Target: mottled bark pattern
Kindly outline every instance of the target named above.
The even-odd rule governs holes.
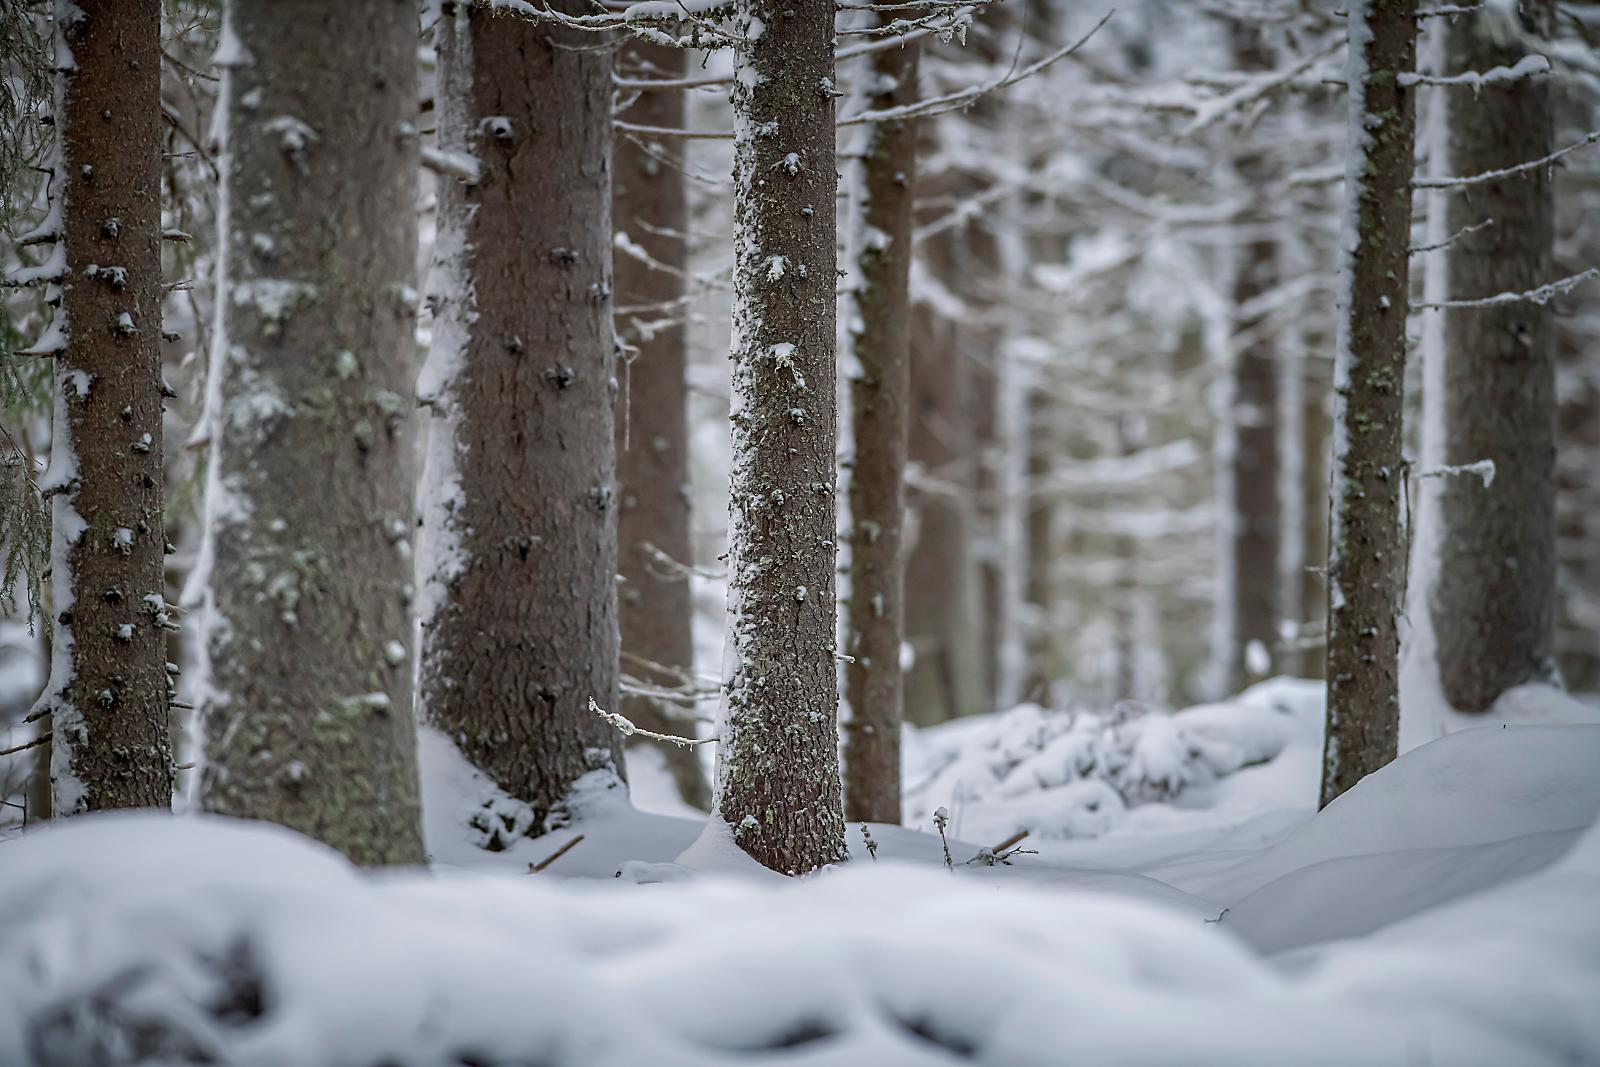
[[[56,358],[55,475],[68,476],[54,502],[55,557],[66,565],[53,575],[55,610],[53,673],[42,707],[53,711],[53,807],[57,815],[127,807],[170,807],[172,787],[165,646],[161,364],[160,165],[160,5],[154,0],[84,0],[59,7],[55,21],[74,62],[61,72],[64,109],[58,116],[64,163],[55,185],[62,196],[67,271],[60,304],[70,340]]]
[[[623,392],[618,411],[617,444],[620,635],[625,671],[663,686],[681,685],[693,664],[691,592],[687,572],[674,564],[688,565],[692,558],[688,459],[685,303],[688,217],[682,139],[642,139],[618,134],[614,149],[613,228],[660,266],[653,266],[626,252],[614,253],[618,337],[635,350],[622,374]],[[630,42],[618,53],[617,68],[624,76],[655,79],[682,78],[688,73],[687,50]],[[685,127],[685,95],[678,91],[641,91],[620,117],[633,124],[665,128]],[[683,799],[698,808],[710,807],[710,789],[695,750],[667,743],[658,744]],[[682,723],[665,716],[652,698],[625,697],[622,710],[635,723],[658,732],[683,733]]]
[[[899,655],[904,634],[902,531],[909,408],[909,281],[916,154],[916,123],[907,119],[873,124],[866,134],[861,169],[863,247],[858,251],[854,348],[859,372],[850,383],[855,448],[850,477],[850,600],[847,617],[847,652],[854,658],[845,669],[850,716],[843,729],[844,802],[848,820],[899,823],[901,816],[900,734],[903,715],[903,681]],[[877,52],[872,58],[872,92],[866,105],[875,110],[904,106],[917,100],[918,42]]]
[[[718,768],[716,807],[738,844],[757,861],[779,872],[803,873],[845,857],[836,729],[835,604],[835,199],[833,7],[780,0],[738,0],[735,23],[744,38],[735,59],[735,243],[730,588],[732,675],[728,680]]]
[[[1400,84],[1399,74],[1415,70],[1417,0],[1352,0],[1349,17],[1352,78],[1347,151],[1355,154],[1345,192],[1348,214],[1341,238],[1344,304],[1340,307],[1329,568],[1327,719],[1321,801],[1325,805],[1396,756],[1398,729],[1398,611],[1404,583],[1405,547],[1401,524],[1402,423],[1416,91]]]
[[[207,811],[274,821],[320,839],[362,865],[422,862],[410,657],[414,453],[414,315],[416,42],[412,7],[396,0],[230,0],[224,13],[239,46],[226,55],[222,321],[212,372],[221,403],[211,458],[212,615],[206,636],[213,685],[204,717],[206,756],[201,801]]]
[[[1444,464],[1457,465],[1492,459],[1497,475],[1487,490],[1476,477],[1446,477],[1438,489],[1441,523],[1438,581],[1430,596],[1441,690],[1456,710],[1485,711],[1504,690],[1528,681],[1555,678],[1551,644],[1555,606],[1555,378],[1552,307],[1528,301],[1491,307],[1442,310],[1444,334]],[[1492,217],[1494,226],[1463,236],[1448,249],[1448,299],[1466,299],[1536,288],[1553,278],[1553,179],[1549,167],[1450,195],[1445,226],[1450,234]],[[1525,78],[1472,94],[1460,89],[1434,90],[1451,93],[1445,174],[1465,175],[1506,168],[1552,151],[1552,78]],[[1497,17],[1479,13],[1454,19],[1445,39],[1446,73],[1514,65],[1528,53],[1528,43],[1496,30]],[[1519,6],[1524,27],[1537,39],[1551,37],[1555,7],[1551,0],[1525,0]]]
[[[447,4],[439,25],[441,147],[476,156],[482,177],[475,186],[446,181],[441,200],[441,247],[461,256],[451,290],[435,293],[436,345],[460,343],[459,366],[433,405],[435,446],[449,449],[460,483],[443,510],[445,530],[429,532],[457,546],[454,560],[428,561],[437,607],[423,619],[422,700],[425,720],[447,733],[466,757],[511,795],[531,805],[537,835],[578,778],[594,769],[623,773],[618,734],[587,709],[589,700],[615,708],[617,659],[614,403],[616,390],[611,293],[611,61],[588,34],[506,18],[465,3]]]
[[[1245,241],[1239,250],[1233,285],[1235,355],[1232,418],[1235,435],[1232,476],[1234,641],[1230,651],[1233,688],[1237,690],[1263,677],[1248,665],[1250,645],[1257,643],[1269,653],[1267,675],[1279,661],[1279,551],[1281,512],[1279,502],[1278,350],[1275,338],[1259,300],[1277,287],[1279,270],[1277,245],[1265,232],[1271,223],[1252,211],[1242,221],[1261,235]],[[1272,57],[1255,26],[1236,22],[1231,33],[1238,69],[1257,73],[1273,69]],[[1253,149],[1237,161],[1237,172],[1245,194],[1255,204],[1274,180],[1274,168],[1265,152]]]

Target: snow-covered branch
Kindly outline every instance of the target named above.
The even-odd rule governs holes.
[[[696,739],[661,733],[641,728],[619,713],[609,712],[599,706],[592,696],[588,702],[590,710],[616,729],[625,737],[637,736],[690,748],[717,742],[720,738],[714,737]]]
[[[1551,164],[1571,153],[1600,142],[1600,129],[1589,133],[1581,140],[1540,158],[1510,167],[1484,172],[1476,175],[1460,177],[1415,178],[1412,183],[1414,188],[1452,189],[1478,185],[1533,171]]]
[[[1542,305],[1557,296],[1563,295],[1587,280],[1600,276],[1600,267],[1591,267],[1579,273],[1546,284],[1533,289],[1517,292],[1502,292],[1488,297],[1413,303],[1413,309],[1468,308],[1483,308],[1515,303],[1528,302]]]

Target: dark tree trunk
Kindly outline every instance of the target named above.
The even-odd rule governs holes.
[[[1429,598],[1442,691],[1452,706],[1468,713],[1486,710],[1502,692],[1523,682],[1556,678],[1551,642],[1555,608],[1555,373],[1552,308],[1529,301],[1491,307],[1443,309],[1443,355],[1444,464],[1459,465],[1491,459],[1496,475],[1487,488],[1474,476],[1445,477],[1438,489],[1440,526],[1437,580]],[[1461,237],[1448,249],[1447,299],[1460,300],[1532,289],[1551,280],[1554,201],[1551,169],[1539,168],[1448,196],[1445,228],[1450,234],[1492,217],[1494,226]],[[1466,175],[1504,168],[1549,154],[1552,148],[1551,78],[1524,78],[1470,95],[1459,89],[1434,90],[1451,94],[1445,172]],[[1490,16],[1473,14],[1457,17],[1445,33],[1446,74],[1513,65],[1529,52],[1526,42],[1496,34]],[[1525,0],[1519,5],[1523,27],[1538,40],[1553,35],[1553,0]]]
[[[1312,610],[1324,611],[1329,595],[1325,564],[1328,558],[1330,422],[1329,410],[1332,385],[1331,366],[1321,347],[1327,335],[1313,335],[1304,366],[1305,394],[1303,405],[1304,493],[1303,570],[1300,576],[1301,588],[1302,622],[1310,621]],[[1308,634],[1301,651],[1300,674],[1304,678],[1322,679],[1326,677],[1326,655],[1325,634],[1312,641]]]
[[[1259,302],[1279,284],[1278,248],[1272,238],[1257,233],[1241,247],[1233,281],[1234,391],[1231,418],[1234,432],[1232,524],[1234,641],[1230,651],[1233,689],[1238,689],[1273,673],[1279,640],[1279,545],[1281,516],[1278,495],[1278,347]],[[1273,60],[1256,27],[1236,23],[1233,28],[1233,46],[1238,69],[1253,72],[1272,70]],[[1254,204],[1273,180],[1273,167],[1266,152],[1254,147],[1237,161],[1237,174]],[[1257,212],[1247,212],[1241,222],[1259,232],[1269,224]]]
[[[424,720],[447,734],[469,761],[533,810],[532,834],[543,833],[576,779],[595,769],[623,775],[618,736],[587,708],[591,699],[614,710],[618,651],[614,433],[615,359],[611,296],[611,61],[583,32],[499,17],[477,4],[446,3],[439,25],[441,149],[474,156],[481,176],[475,185],[444,179],[434,307],[438,321],[425,390],[432,408],[421,683]]]
[[[1401,84],[1399,75],[1415,70],[1417,0],[1352,0],[1348,17],[1351,43],[1347,152],[1355,154],[1348,171],[1341,269],[1344,294],[1340,310],[1335,375],[1336,410],[1329,567],[1327,720],[1321,798],[1323,806],[1395,757],[1398,737],[1398,612],[1404,584],[1405,544],[1401,524],[1402,427],[1416,90]]]
[[[904,590],[905,635],[916,656],[904,680],[905,717],[924,726],[990,710],[985,697],[982,586],[972,551],[974,518],[972,504],[976,452],[969,362],[959,349],[956,328],[925,306],[911,322],[911,391],[908,457],[917,472],[908,487]],[[920,249],[931,270],[951,285],[955,276],[947,237],[937,237]]]
[[[414,319],[416,38],[413,6],[394,0],[228,0],[223,96],[227,128],[220,221],[222,260],[211,384],[218,392],[209,475],[207,535],[213,555],[206,651],[210,672],[201,803],[210,812],[275,821],[321,840],[363,865],[422,862],[410,648],[416,436],[412,397],[415,369]]]
[[[54,355],[56,404],[51,469],[44,479],[54,496],[53,667],[40,707],[52,713],[52,808],[57,817],[113,808],[170,807],[173,777],[165,651],[162,384],[159,348],[162,286],[160,255],[161,195],[160,4],[155,0],[86,0],[60,8],[55,29],[61,43],[57,115],[62,156],[57,188],[63,199],[65,265],[60,312],[66,342]]]
[[[620,575],[619,618],[624,670],[646,682],[671,688],[693,678],[692,608],[687,566],[691,561],[687,412],[686,284],[688,215],[684,176],[684,140],[671,138],[646,141],[619,134],[614,148],[613,228],[656,265],[626,251],[614,253],[619,338],[631,351],[622,372],[623,390],[617,430],[617,464],[620,498],[618,525]],[[686,50],[633,42],[621,49],[616,66],[622,74],[655,79],[682,78],[688,71]],[[710,806],[710,788],[694,750],[668,743],[657,743],[684,801],[705,810]],[[684,96],[679,91],[641,92],[621,117],[637,125],[679,129],[686,124]],[[626,697],[623,712],[638,725],[659,732],[682,733],[652,697]]]
[[[836,299],[833,7],[819,4],[793,5],[784,0],[737,0],[736,22],[744,42],[735,59],[735,237],[730,594],[731,663],[721,735],[716,805],[738,844],[757,861],[777,871],[802,873],[845,857],[836,728],[835,586]]]
[[[846,684],[850,716],[844,727],[843,749],[846,817],[851,820],[899,823],[901,816],[900,734],[903,717],[903,681],[899,654],[904,636],[902,531],[909,406],[909,283],[917,135],[915,121],[889,121],[869,126],[860,161],[862,198],[853,330],[857,373],[850,383],[855,451],[850,475],[850,602],[848,607]],[[903,106],[917,100],[918,42],[877,52],[872,59],[873,92],[867,103],[873,111]]]

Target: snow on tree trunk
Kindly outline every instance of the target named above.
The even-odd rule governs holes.
[[[1553,314],[1549,305],[1526,301],[1481,308],[1456,308],[1427,312],[1443,316],[1442,464],[1465,465],[1490,459],[1496,472],[1490,486],[1473,477],[1445,477],[1434,490],[1438,495],[1437,573],[1429,598],[1441,691],[1454,708],[1467,712],[1485,711],[1504,690],[1525,682],[1555,678],[1551,641],[1555,606],[1555,412]],[[1446,234],[1493,219],[1493,226],[1463,235],[1449,247],[1445,299],[1460,300],[1537,288],[1553,278],[1553,175],[1547,167],[1536,169],[1444,198]],[[1452,116],[1443,140],[1445,174],[1468,175],[1505,168],[1547,155],[1553,149],[1551,78],[1524,78],[1490,85],[1472,96],[1455,87],[1437,88]],[[1552,0],[1525,0],[1519,6],[1525,39],[1498,12],[1461,15],[1445,30],[1445,74],[1513,66],[1554,32]]]
[[[1320,804],[1324,805],[1395,757],[1398,737],[1398,616],[1406,563],[1402,516],[1402,427],[1416,90],[1403,84],[1400,75],[1415,70],[1417,0],[1352,0],[1349,9],[1347,162],[1341,248],[1341,294],[1336,346],[1334,442],[1329,574],[1327,721]]]
[[[423,570],[421,718],[446,733],[468,760],[533,811],[529,834],[543,833],[577,778],[596,770],[623,775],[616,732],[587,709],[590,699],[615,709],[617,657],[614,405],[617,390],[611,292],[611,61],[589,34],[497,16],[473,3],[446,3],[438,27],[440,149],[476,161],[476,183],[444,179],[431,294],[437,326],[421,392],[432,413],[424,521],[428,538]]]
[[[161,187],[160,6],[155,0],[84,0],[56,5],[57,122],[62,157],[55,184],[63,206],[56,258],[64,265],[56,323],[39,348],[55,356],[55,416],[50,468],[40,487],[54,494],[52,580],[54,619],[51,678],[38,706],[52,718],[52,808],[57,817],[120,807],[170,807],[173,779],[165,647],[162,384],[159,348],[162,286],[160,253]]]
[[[953,324],[930,305],[911,316],[911,389],[904,592],[905,635],[915,657],[904,678],[906,718],[924,726],[990,710],[984,672],[982,588],[972,546],[975,517],[972,502],[977,445],[973,429],[970,362],[960,349]],[[921,266],[934,276],[930,288],[937,290],[956,281],[949,236],[937,236],[919,246]]]
[[[225,115],[218,310],[210,383],[215,392],[207,500],[209,573],[202,806],[210,812],[269,820],[318,838],[364,865],[423,861],[412,706],[411,621],[415,462],[414,319],[416,37],[413,7],[393,0],[351,0],[332,6],[307,0],[228,0],[220,49]]]
[[[693,667],[691,592],[687,567],[691,560],[685,279],[688,265],[688,216],[684,174],[684,140],[620,134],[615,142],[612,210],[619,338],[633,349],[622,372],[623,390],[617,418],[617,477],[620,488],[618,527],[620,575],[619,614],[623,666],[631,675],[667,687],[683,685]],[[688,71],[686,50],[635,42],[620,51],[616,68],[626,76],[661,79],[683,78]],[[695,750],[669,743],[657,743],[684,801],[702,809],[710,807],[710,788]],[[633,124],[663,128],[685,127],[684,94],[677,91],[641,91],[620,117]],[[622,710],[635,723],[657,732],[684,733],[660,711],[654,698],[626,697]]]
[[[836,732],[835,599],[836,298],[833,7],[764,0],[737,0],[735,22],[742,39],[735,57],[734,116],[735,241],[729,643],[731,664],[721,725],[715,807],[739,845],[757,861],[779,872],[801,873],[845,858]]]
[[[845,668],[850,717],[843,728],[845,811],[848,820],[898,823],[901,818],[900,742],[904,695],[900,651],[904,636],[902,531],[909,406],[909,292],[917,128],[914,120],[875,122],[868,129],[856,167],[861,203],[851,331],[856,364],[850,386],[854,450],[849,489],[850,529],[850,600],[848,604],[846,650],[854,659]],[[871,60],[871,91],[865,105],[875,111],[900,107],[916,101],[919,42],[875,52]]]
[[[1278,428],[1278,343],[1261,302],[1279,284],[1278,246],[1264,221],[1248,212],[1241,222],[1257,234],[1246,238],[1238,251],[1233,282],[1233,388],[1229,415],[1233,430],[1231,523],[1233,623],[1229,665],[1233,689],[1237,690],[1273,672],[1278,641],[1280,575],[1277,567],[1280,531]],[[1256,204],[1273,179],[1275,169],[1263,148],[1253,145],[1235,163],[1243,194]],[[1238,69],[1252,73],[1272,70],[1272,57],[1255,27],[1236,22],[1232,28],[1233,48]],[[1253,134],[1266,142],[1266,133]]]

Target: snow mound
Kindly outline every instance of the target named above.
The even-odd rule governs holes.
[[[1230,702],[1194,707],[1169,715],[1133,702],[1122,702],[1109,712],[1049,710],[1030,703],[999,713],[924,731],[911,748],[926,767],[907,795],[906,816],[910,825],[926,825],[936,807],[947,806],[955,813],[956,832],[982,840],[999,840],[1024,829],[1037,838],[1094,838],[1127,824],[1130,809],[1151,804],[1169,804],[1243,769],[1271,761],[1293,742],[1319,736],[1317,684],[1280,679],[1256,687]]]
[[[757,1063],[1026,1065],[1199,1063],[1526,1064],[1585,1062],[1600,1055],[1600,840],[1591,830],[1564,859],[1535,877],[1415,918],[1381,942],[1350,942],[1306,961],[1293,975],[1260,959],[1222,928],[1136,901],[952,877],[940,870],[864,862],[802,881],[777,883],[705,879],[647,886],[499,876],[362,875],[322,848],[279,828],[211,818],[125,814],[84,817],[0,846],[0,1063],[34,1065],[228,1062],[236,1065],[537,1063],[551,1067]]]

